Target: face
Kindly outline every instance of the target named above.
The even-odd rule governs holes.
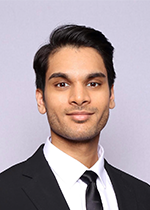
[[[36,97],[38,105],[39,112],[43,114],[47,112],[47,115],[51,131],[51,136],[55,138],[60,138],[73,141],[89,141],[95,138],[99,138],[100,131],[102,130],[106,123],[108,119],[109,113],[109,109],[114,108],[114,94],[113,87],[109,89],[107,73],[102,58],[97,51],[92,48],[85,47],[79,48],[69,46],[63,47],[58,51],[51,55],[49,59],[49,66],[46,75],[45,82],[44,101],[42,91],[37,89],[36,93]]]

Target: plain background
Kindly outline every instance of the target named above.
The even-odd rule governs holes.
[[[150,1],[121,1],[83,0],[61,0],[47,1],[43,0],[39,1],[30,0],[6,1],[0,1],[0,172],[16,163],[24,160],[34,153],[40,144],[44,142],[49,134],[49,129],[46,116],[38,114],[35,96],[35,77],[32,65],[34,55],[41,45],[47,42],[50,32],[59,25],[71,23],[90,26],[100,30],[105,34],[115,47],[114,63],[117,74],[117,78],[115,84],[115,96],[116,106],[114,110],[111,110],[109,122],[101,135],[101,143],[105,150],[105,156],[108,161],[115,166],[141,179],[150,183],[150,92]]]

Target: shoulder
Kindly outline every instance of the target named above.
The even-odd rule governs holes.
[[[16,188],[17,185],[21,184],[22,180],[22,176],[28,167],[30,172],[32,168],[32,171],[36,170],[36,166],[38,161],[43,158],[44,160],[43,149],[43,145],[41,145],[37,151],[30,157],[26,160],[11,167],[4,171],[0,173],[0,189],[4,189],[5,188],[14,186]],[[1,187],[4,186],[4,188]]]
[[[111,165],[106,161],[105,162],[105,168],[109,176],[113,186],[116,193],[117,194],[125,194],[125,191],[127,192],[129,192],[125,195],[130,194],[130,200],[132,196],[132,198],[136,199],[137,202],[141,209],[147,209],[147,206],[149,207],[148,209],[150,209],[150,199],[149,201],[150,195],[150,185],[147,183],[125,172],[119,169],[118,169]],[[123,190],[124,192],[122,192]]]
[[[149,189],[150,191],[150,185],[147,183],[127,173],[111,165],[106,161],[105,162],[105,166],[106,170],[110,176],[115,177],[119,176],[121,177],[133,186],[136,186],[134,187],[138,186],[138,188],[141,187],[145,187]]]
[[[20,163],[13,166],[1,173],[0,174],[0,201],[1,199],[0,205],[0,209],[27,209],[27,207],[29,207],[28,209],[35,209],[33,206],[32,202],[30,202],[30,200],[26,194],[24,190],[26,187],[32,185],[32,181],[35,176],[36,178],[45,167],[48,168],[43,153],[43,146],[41,146],[32,156],[23,162]]]

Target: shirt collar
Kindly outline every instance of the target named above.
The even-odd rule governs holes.
[[[78,161],[60,150],[52,144],[50,138],[47,138],[43,151],[46,159],[48,162],[51,168],[54,173],[55,174],[60,177],[65,184],[71,187],[73,185],[79,180],[83,173],[87,170],[91,170],[93,171],[97,174],[101,181],[104,188],[106,185],[106,176],[104,168],[104,151],[102,147],[102,146],[99,145],[98,148],[98,154],[99,158],[98,160],[90,169],[88,168]]]

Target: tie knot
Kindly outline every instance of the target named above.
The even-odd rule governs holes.
[[[85,172],[81,177],[80,179],[84,182],[89,185],[89,184],[93,182],[96,183],[96,181],[97,177],[98,177],[96,173],[92,171],[85,171]]]

